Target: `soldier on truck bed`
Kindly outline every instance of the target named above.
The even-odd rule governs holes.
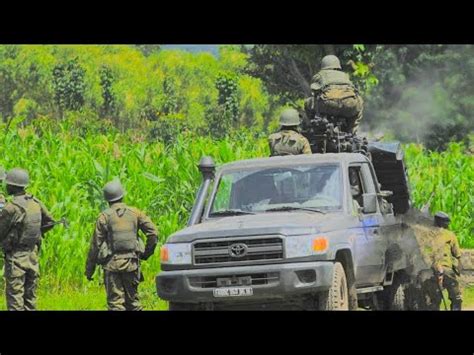
[[[325,118],[336,126],[340,121],[342,131],[348,133],[356,134],[362,117],[363,109],[363,101],[357,90],[349,78],[349,75],[343,72],[339,59],[333,55],[328,55],[323,58],[321,62],[321,69],[312,79],[311,89],[313,96],[305,100],[305,111],[307,119],[311,120],[316,116]]]
[[[269,144],[271,152],[271,156],[307,154],[312,154],[310,143],[305,137],[298,132],[298,128],[301,122],[299,112],[294,109],[288,109],[283,111],[280,117],[280,131],[269,136]]]

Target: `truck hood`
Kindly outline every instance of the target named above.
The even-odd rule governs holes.
[[[297,212],[267,213],[261,214],[226,217],[211,219],[199,224],[186,228],[171,235],[168,241],[172,243],[191,242],[198,239],[206,239],[233,236],[246,236],[278,234],[285,235],[296,235],[313,234],[327,232],[339,229],[347,229],[359,222],[357,218],[340,212],[323,214],[308,212]]]

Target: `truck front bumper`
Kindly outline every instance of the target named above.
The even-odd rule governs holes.
[[[194,303],[249,302],[271,300],[282,300],[296,296],[314,293],[329,289],[331,285],[334,264],[328,260],[318,262],[309,262],[246,266],[187,270],[169,271],[162,271],[156,278],[157,292],[160,298],[173,302]],[[214,290],[219,287],[252,287],[252,296],[236,297],[214,297]],[[222,280],[231,280],[235,283],[222,286]],[[238,283],[242,278],[247,280],[244,285]]]

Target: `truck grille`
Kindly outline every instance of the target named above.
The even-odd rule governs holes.
[[[241,239],[225,240],[199,242],[194,244],[193,249],[194,263],[197,265],[204,265],[226,263],[237,263],[255,261],[278,260],[283,258],[283,238],[275,237],[270,238]],[[237,245],[245,250],[243,256],[238,256],[232,255],[231,248]]]
[[[197,288],[209,288],[224,287],[241,286],[245,286],[268,285],[278,283],[279,279],[279,274],[275,272],[271,273],[260,273],[240,275],[226,275],[212,276],[190,277],[189,280],[191,286]]]

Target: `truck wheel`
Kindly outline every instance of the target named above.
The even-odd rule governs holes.
[[[329,290],[319,294],[318,301],[319,310],[349,310],[349,298],[347,280],[345,272],[343,267],[341,263],[337,262],[334,265],[334,269],[331,286]]]
[[[185,303],[181,303],[169,302],[169,311],[190,311],[197,310],[197,306],[195,304]]]

